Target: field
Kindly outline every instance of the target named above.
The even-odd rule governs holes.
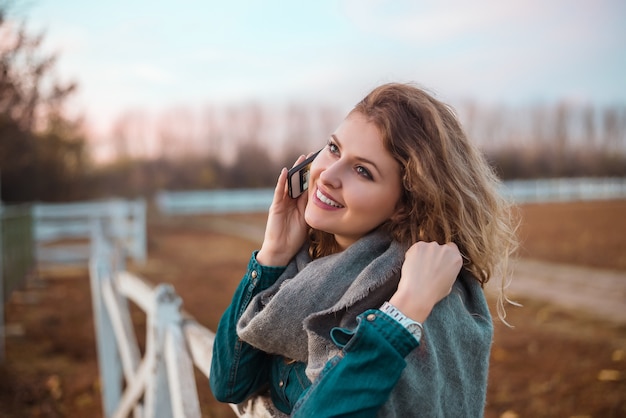
[[[523,307],[507,307],[507,319],[515,328],[510,328],[497,321],[491,364],[486,417],[626,417],[626,323],[597,316],[588,311],[563,307],[557,302],[512,295]],[[88,276],[83,269],[64,269],[45,272],[30,280],[26,289],[14,294],[6,310],[7,333],[5,362],[0,367],[0,417],[101,417],[101,407]],[[209,328],[214,329],[244,270],[249,255],[258,245],[254,241],[262,231],[264,215],[230,215],[226,220],[255,225],[243,232],[248,238],[217,232],[216,225],[225,225],[219,217],[202,217],[163,219],[152,215],[149,220],[149,261],[143,266],[130,266],[139,274],[155,283],[171,282],[184,301],[184,309]],[[626,281],[626,201],[563,203],[526,205],[520,208],[522,222],[519,233],[522,243],[520,257],[619,271]],[[198,375],[198,385],[204,417],[233,417],[231,410],[212,399],[206,379]],[[133,310],[138,329],[142,330],[143,318],[140,312]]]

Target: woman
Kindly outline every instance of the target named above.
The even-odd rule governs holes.
[[[482,288],[513,249],[515,241],[507,204],[497,194],[498,182],[479,152],[469,143],[451,109],[418,88],[404,84],[386,84],[375,89],[350,112],[312,164],[308,192],[293,200],[287,194],[287,169],[283,169],[277,182],[261,249],[252,255],[247,271],[219,325],[215,341],[210,383],[217,400],[238,404],[245,416],[329,417],[334,416],[375,417],[446,416],[483,417],[493,326]]]

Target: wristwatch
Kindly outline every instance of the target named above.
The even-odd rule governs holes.
[[[422,324],[409,318],[406,316],[394,306],[388,302],[384,302],[384,303],[379,310],[385,313],[394,319],[407,329],[413,336],[419,342],[423,333],[423,328]]]

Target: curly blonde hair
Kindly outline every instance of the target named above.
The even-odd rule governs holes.
[[[357,112],[363,115],[379,129],[385,147],[399,163],[404,192],[397,213],[383,225],[397,241],[409,244],[419,241],[455,242],[464,258],[464,266],[483,287],[496,274],[503,280],[498,306],[498,314],[503,319],[504,283],[509,258],[517,246],[515,231],[517,225],[510,203],[499,194],[500,182],[482,154],[467,138],[453,110],[418,87],[408,84],[390,83],[377,87],[355,106],[351,113]],[[314,230],[311,235],[311,255],[317,257],[338,251],[332,235]]]

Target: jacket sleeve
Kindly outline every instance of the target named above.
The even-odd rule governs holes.
[[[230,305],[224,313],[218,325],[213,347],[211,368],[209,380],[212,392],[218,401],[230,403],[240,403],[267,383],[271,364],[268,354],[240,340],[236,332],[236,325],[239,319],[254,296],[272,285],[285,269],[284,267],[275,267],[261,266],[256,260],[256,251],[249,261],[246,273],[235,292]]]
[[[330,417],[376,417],[378,412],[389,396],[406,366],[405,357],[420,344],[408,330],[388,315],[378,310],[368,310],[357,318],[357,326],[354,331],[335,327],[331,332],[332,339],[342,351],[330,360],[312,385],[303,394],[294,407],[292,417],[296,418],[317,416]]]

